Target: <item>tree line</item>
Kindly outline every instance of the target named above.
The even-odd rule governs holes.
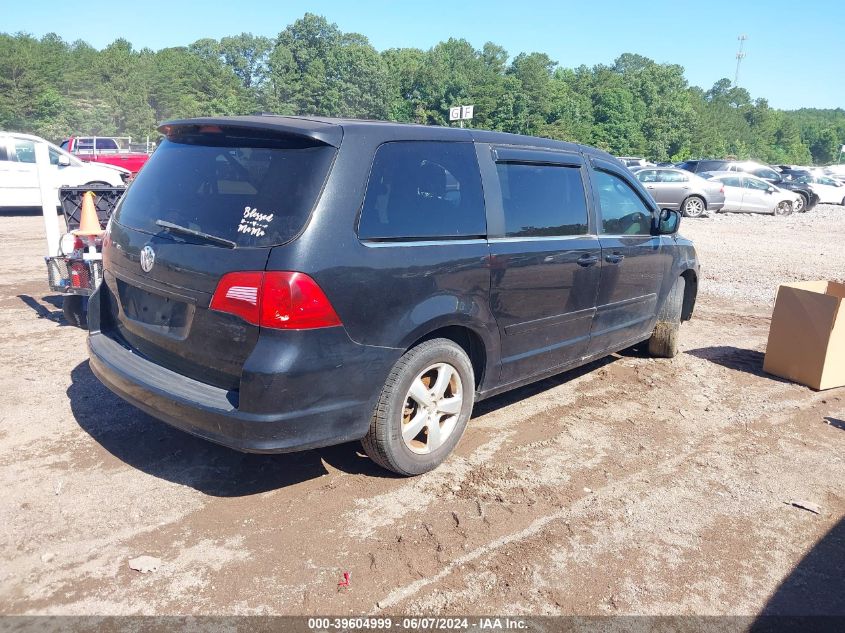
[[[475,104],[475,116],[469,126],[588,143],[618,155],[638,155],[661,161],[700,157],[754,158],[769,163],[825,164],[836,161],[845,138],[845,112],[842,108],[781,111],[723,78],[707,90],[689,85],[681,65],[658,63],[641,55],[625,53],[611,64],[568,68],[541,52],[521,53],[512,58],[502,46],[487,42],[479,51],[464,39],[450,39],[427,50],[406,47],[377,51],[362,34],[343,32],[324,17],[308,13],[272,38],[245,33],[220,39],[202,39],[183,47],[135,50],[130,42],[120,38],[100,51],[81,40],[70,43],[51,33],[39,39],[25,33],[0,34],[0,129],[30,132],[55,141],[72,134],[131,135],[136,141],[158,136],[154,128],[163,120],[208,115],[234,115],[261,112],[381,119],[448,126],[448,107],[461,104]]]

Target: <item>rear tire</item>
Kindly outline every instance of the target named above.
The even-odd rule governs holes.
[[[390,372],[376,406],[368,433],[362,440],[363,449],[374,462],[387,469],[404,476],[419,475],[435,468],[444,461],[458,443],[465,429],[473,408],[475,389],[473,366],[464,350],[451,340],[439,338],[426,341],[409,350],[399,359]]]
[[[682,204],[681,210],[684,217],[693,218],[699,218],[706,214],[706,204],[704,200],[697,196],[690,196]]]
[[[76,327],[87,330],[88,326],[87,321],[87,304],[86,297],[79,295],[66,295],[63,297],[62,308],[64,317],[69,324]]]
[[[672,358],[677,355],[679,335],[685,287],[685,281],[684,277],[679,277],[674,284],[658,314],[657,323],[648,342],[648,350],[650,355],[662,358]]]

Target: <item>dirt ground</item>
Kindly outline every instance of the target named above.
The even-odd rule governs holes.
[[[682,354],[672,360],[653,360],[633,352],[619,355],[479,404],[456,454],[436,471],[414,479],[395,478],[373,466],[354,444],[290,455],[242,455],[173,430],[113,396],[90,374],[83,332],[62,322],[59,299],[47,291],[41,215],[0,215],[0,358],[0,613],[7,614],[495,614],[676,614],[845,613],[845,388],[819,393],[761,373],[773,293],[781,280],[845,277],[845,207],[823,207],[794,218],[738,216],[684,222],[682,232],[698,241],[704,279],[694,320],[682,328]],[[143,554],[160,558],[160,568],[146,575],[130,569],[128,561]],[[337,588],[344,572],[350,572],[349,588]]]

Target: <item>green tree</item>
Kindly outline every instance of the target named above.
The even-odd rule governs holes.
[[[323,17],[308,13],[280,33],[268,60],[269,89],[267,103],[280,113],[313,114],[336,116],[386,118],[389,111],[390,83],[385,62],[364,36],[357,34],[345,34]]]
[[[363,34],[345,33],[323,16],[307,13],[272,38],[246,33],[216,39],[204,38],[184,46],[158,50],[135,50],[128,40],[119,39],[99,51],[82,40],[69,43],[53,33],[37,38],[25,33],[0,33],[0,128],[32,132],[57,141],[70,134],[128,134],[143,139],[164,119],[217,114],[245,114],[261,110],[287,114],[382,118],[425,124],[449,125],[448,107],[474,103],[475,117],[468,126],[593,144],[618,154],[641,154],[657,160],[732,156],[781,163],[824,163],[837,160],[845,137],[845,109],[777,110],[725,78],[706,89],[688,85],[681,66],[661,63],[635,53],[623,53],[611,65],[571,68],[560,66],[543,52],[519,53],[512,57],[502,46],[488,41],[479,51],[464,39],[449,38],[425,50],[406,47],[377,52]]]

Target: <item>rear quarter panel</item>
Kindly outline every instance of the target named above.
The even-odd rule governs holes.
[[[438,129],[424,128],[416,139],[414,129],[403,128],[401,138],[391,138],[382,131],[347,127],[332,171],[310,220],[300,236],[291,243],[272,249],[268,263],[269,270],[297,270],[310,274],[325,292],[352,340],[361,344],[393,348],[400,354],[417,340],[438,328],[455,325],[467,327],[477,334],[485,344],[488,364],[498,361],[498,334],[489,309],[490,280],[487,241],[482,239],[406,242],[361,242],[356,232],[358,214],[363,202],[374,154],[379,144],[392,140],[438,140]],[[454,129],[441,140],[473,140],[468,136],[456,138]]]

